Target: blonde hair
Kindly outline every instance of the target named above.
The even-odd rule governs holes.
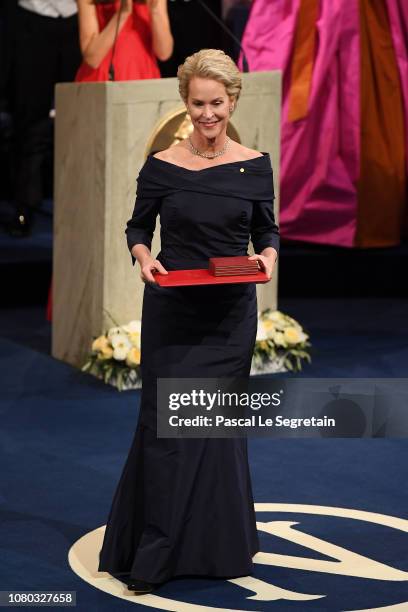
[[[233,60],[221,50],[213,49],[203,49],[186,58],[185,62],[178,67],[177,77],[179,81],[179,92],[183,101],[187,102],[190,80],[194,77],[198,77],[212,79],[224,84],[228,96],[237,101],[241,92],[242,84],[240,71]]]

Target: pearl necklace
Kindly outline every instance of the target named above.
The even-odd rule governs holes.
[[[191,138],[189,135],[188,139],[189,145],[192,153],[201,157],[208,159],[213,159],[222,155],[225,153],[228,147],[230,142],[230,139],[227,135],[223,148],[218,151],[214,153],[204,153],[195,148],[191,140]]]

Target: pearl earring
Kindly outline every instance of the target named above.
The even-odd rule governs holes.
[[[230,113],[232,113],[234,109],[234,108],[232,105],[229,109]]]

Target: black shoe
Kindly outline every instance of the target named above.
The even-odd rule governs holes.
[[[31,211],[21,211],[15,213],[12,218],[10,222],[6,225],[6,230],[9,235],[16,238],[29,236],[31,233],[33,222],[33,215]]]
[[[141,580],[131,579],[127,587],[129,591],[133,591],[135,594],[140,595],[147,594],[153,591],[156,585]]]

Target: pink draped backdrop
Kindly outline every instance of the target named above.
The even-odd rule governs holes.
[[[293,122],[288,121],[290,70],[296,25],[300,0],[255,0],[244,35],[243,45],[251,71],[281,70],[283,75],[281,142],[280,199],[281,203],[280,224],[283,237],[287,239],[352,247],[356,229],[357,193],[356,184],[359,172],[360,123],[360,67],[359,6],[357,0],[321,0],[316,29],[317,34],[307,117]],[[388,0],[388,9],[405,102],[405,114],[408,108],[408,63],[407,59],[408,27],[408,3],[404,0]]]
[[[405,132],[406,148],[406,167],[408,173],[408,0],[386,0],[387,7],[394,47],[399,70],[405,115],[405,122],[406,128]]]

